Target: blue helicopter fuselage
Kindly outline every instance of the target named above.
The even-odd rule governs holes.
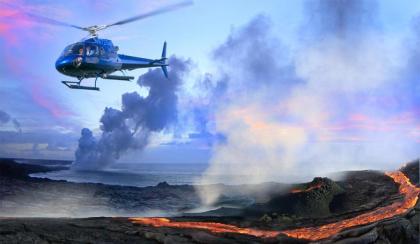
[[[166,43],[164,44],[164,48],[161,59],[148,59],[144,58],[118,54],[118,47],[114,46],[111,40],[97,38],[96,36],[70,45],[66,47],[58,59],[55,64],[56,69],[61,73],[68,76],[76,77],[80,80],[87,78],[104,78],[115,71],[130,70],[141,68],[154,67],[162,67],[162,68],[166,77],[166,69]]]

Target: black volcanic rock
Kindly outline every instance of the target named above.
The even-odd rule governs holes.
[[[366,170],[368,171],[349,171],[343,179],[337,182],[344,191],[343,193],[335,196],[330,204],[330,209],[331,213],[341,215],[354,214],[354,212],[361,212],[388,204],[393,201],[398,200],[400,196],[398,193],[398,187],[390,177],[386,176],[383,172]]]
[[[292,238],[282,234],[274,238],[261,239],[250,235],[227,233],[213,233],[204,230],[188,228],[162,228],[143,225],[133,224],[126,218],[88,218],[82,219],[60,218],[3,218],[0,222],[0,243],[14,244],[21,243],[142,243],[242,243],[266,243],[299,244],[312,243],[306,240]],[[381,244],[385,243],[400,244],[417,244],[419,240],[419,227],[412,224],[411,219],[420,219],[420,207],[418,202],[416,208],[407,214],[395,217],[374,223],[345,230],[326,239],[314,242],[320,244],[331,244],[368,243]],[[200,217],[193,219],[185,219],[184,221],[199,221],[224,222],[227,218],[208,218]],[[172,221],[183,221],[179,219]]]
[[[53,171],[58,170],[66,169],[68,168],[63,166],[57,167],[59,166],[53,167],[49,167],[38,165],[31,164],[17,163],[14,160],[10,159],[0,159],[0,176],[6,177],[17,178],[28,178],[29,174],[36,173],[40,173]]]
[[[156,185],[156,187],[163,188],[171,186],[165,181],[163,182],[161,182]]]
[[[110,185],[91,183],[77,183],[30,177],[31,173],[52,171],[51,167],[17,163],[12,160],[1,160],[0,165],[0,217],[23,216],[27,217],[48,216],[58,217],[111,216],[134,216],[143,214],[163,212],[172,214],[199,206],[199,198],[193,186],[183,185],[170,185],[166,183],[161,183],[157,186],[151,187],[114,186]]]
[[[146,243],[159,243],[155,240],[149,240],[144,234],[140,235],[135,232],[129,232],[137,229],[128,222],[109,218],[92,218],[90,219],[3,219],[0,223],[0,243],[10,244],[27,243]]]
[[[245,215],[260,215],[263,213],[271,213],[273,212],[281,214],[287,214],[302,217],[313,217],[326,216],[330,214],[329,206],[334,197],[335,196],[344,192],[340,186],[330,179],[317,177],[311,182],[303,185],[298,189],[287,194],[278,195],[274,197],[266,203],[259,204],[255,204],[245,210]]]
[[[401,169],[401,170],[410,180],[413,184],[419,184],[419,178],[420,174],[419,167],[420,163],[420,159],[418,159],[405,164]]]
[[[210,211],[214,216],[193,216],[172,218],[173,221],[202,221],[224,223],[247,228],[271,230],[282,230],[313,226],[340,221],[401,200],[397,184],[389,177],[378,171],[356,171],[348,173],[346,177],[336,182],[326,178],[316,178],[311,182],[295,186],[294,193],[279,191],[267,201],[244,210],[258,214],[258,219],[241,213],[240,209],[235,209],[241,217],[225,217],[226,213],[232,215],[233,209],[221,208],[217,213]],[[147,210],[154,210],[158,206],[163,210],[172,211],[193,206],[199,202],[192,186],[184,186],[166,185],[140,188],[136,187],[110,186],[99,184],[82,184],[25,177],[21,178],[12,178],[0,176],[0,213],[4,215],[9,212],[38,213],[55,212],[67,216],[71,214],[80,214],[83,210],[91,214],[98,210],[108,209],[114,215],[119,213],[124,214]],[[126,218],[87,218],[83,219],[61,218],[0,218],[0,243],[152,243],[310,243],[306,240],[296,239],[280,235],[275,238],[263,239],[241,233],[213,233],[203,230],[188,228],[161,228],[144,225],[133,224]],[[382,243],[415,244],[419,243],[419,233],[420,205],[419,200],[415,207],[406,213],[366,225],[350,228],[316,243]],[[415,174],[418,170],[418,160],[416,165],[409,164],[401,170],[413,180],[418,179]],[[325,215],[320,216],[298,211],[304,206]],[[282,206],[281,199],[296,204],[295,209]],[[281,210],[288,210],[296,215],[301,213],[302,218],[286,214],[281,214]],[[329,201],[328,210],[323,204]],[[233,196],[227,193],[227,197]],[[262,208],[258,212],[258,206]]]

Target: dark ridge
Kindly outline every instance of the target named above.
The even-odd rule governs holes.
[[[165,188],[166,187],[170,187],[170,185],[165,181],[163,182],[161,182],[156,185],[156,187]]]
[[[419,159],[412,161],[405,164],[401,169],[401,170],[410,180],[413,184],[419,184],[419,178],[420,170],[419,172],[420,159]]]
[[[383,172],[375,171],[366,171],[356,171],[348,172],[346,178],[337,182],[344,191],[344,192],[335,196],[330,204],[330,211],[335,214],[344,214],[352,212],[358,207],[362,211],[368,210],[383,205],[381,204],[387,203],[387,199],[394,195],[398,195],[398,187],[390,177],[386,176]]]
[[[340,186],[330,179],[317,177],[311,182],[303,185],[299,189],[299,191],[292,191],[289,193],[275,196],[266,203],[261,203],[255,204],[246,209],[244,214],[252,216],[253,215],[258,216],[264,213],[271,212],[275,212],[281,214],[289,214],[304,217],[308,217],[325,216],[330,214],[329,206],[334,197],[335,196],[344,192]]]
[[[11,159],[0,159],[0,176],[14,178],[29,178],[29,174],[36,173],[43,173],[52,171],[68,169],[68,167],[62,166],[57,166],[51,167],[39,165],[22,163],[17,163],[15,160]]]

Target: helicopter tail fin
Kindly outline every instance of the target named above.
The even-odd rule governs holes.
[[[167,58],[166,57],[166,50],[167,44],[165,40],[163,47],[161,59],[161,60],[165,63],[161,65],[162,70],[166,78],[168,78],[168,73],[167,68],[168,64],[166,62]]]
[[[162,54],[161,58],[164,59],[166,59],[166,51],[167,43],[165,40],[163,47]]]

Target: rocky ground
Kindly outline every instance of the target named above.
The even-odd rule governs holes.
[[[335,182],[326,178],[317,178],[310,182],[298,185],[268,184],[258,186],[226,187],[225,193],[218,203],[221,208],[198,214],[182,214],[182,212],[199,206],[199,199],[193,186],[171,186],[164,183],[154,187],[139,188],[135,187],[110,186],[99,184],[80,184],[42,179],[35,179],[22,175],[8,175],[0,162],[0,214],[9,216],[0,220],[0,243],[253,243],[307,243],[308,241],[289,238],[284,235],[280,235],[274,238],[259,238],[245,234],[213,233],[202,230],[163,227],[159,228],[131,223],[129,219],[121,217],[111,218],[20,218],[13,216],[38,216],[50,209],[51,216],[59,215],[66,216],[101,213],[108,211],[113,216],[133,216],[149,212],[152,216],[170,212],[177,213],[184,217],[172,217],[172,221],[200,221],[224,223],[246,228],[273,230],[283,230],[331,223],[356,216],[382,206],[386,206],[402,199],[397,186],[391,179],[380,172],[372,171],[349,172],[345,178]],[[417,202],[416,207],[402,215],[344,231],[325,240],[320,243],[419,243],[420,202]],[[419,162],[418,159],[401,170],[419,187]]]
[[[126,216],[150,214],[158,214],[164,212],[168,214],[178,212],[184,209],[189,209],[199,205],[199,199],[195,192],[194,187],[186,185],[178,186],[171,186],[165,183],[162,183],[154,187],[144,187],[144,188],[124,186],[113,186],[101,184],[87,183],[73,183],[65,181],[59,181],[29,177],[28,174],[38,172],[44,172],[48,170],[57,170],[41,166],[16,164],[11,160],[2,160],[0,163],[0,212],[2,216],[18,217],[23,216],[27,217],[38,216],[64,217],[107,216]]]
[[[196,187],[189,185],[172,185],[162,182],[155,186],[145,187],[136,187],[90,183],[76,183],[46,179],[29,177],[29,174],[54,170],[67,169],[62,166],[55,166],[49,167],[30,164],[18,164],[10,159],[0,159],[0,212],[2,217],[69,217],[104,216],[151,216],[160,215],[171,216],[186,212],[201,206],[200,199]],[[226,186],[222,185],[217,186],[223,193],[216,206],[228,206],[243,207],[266,198],[268,195],[279,194],[287,190],[291,186],[278,183],[266,183],[254,185]]]

